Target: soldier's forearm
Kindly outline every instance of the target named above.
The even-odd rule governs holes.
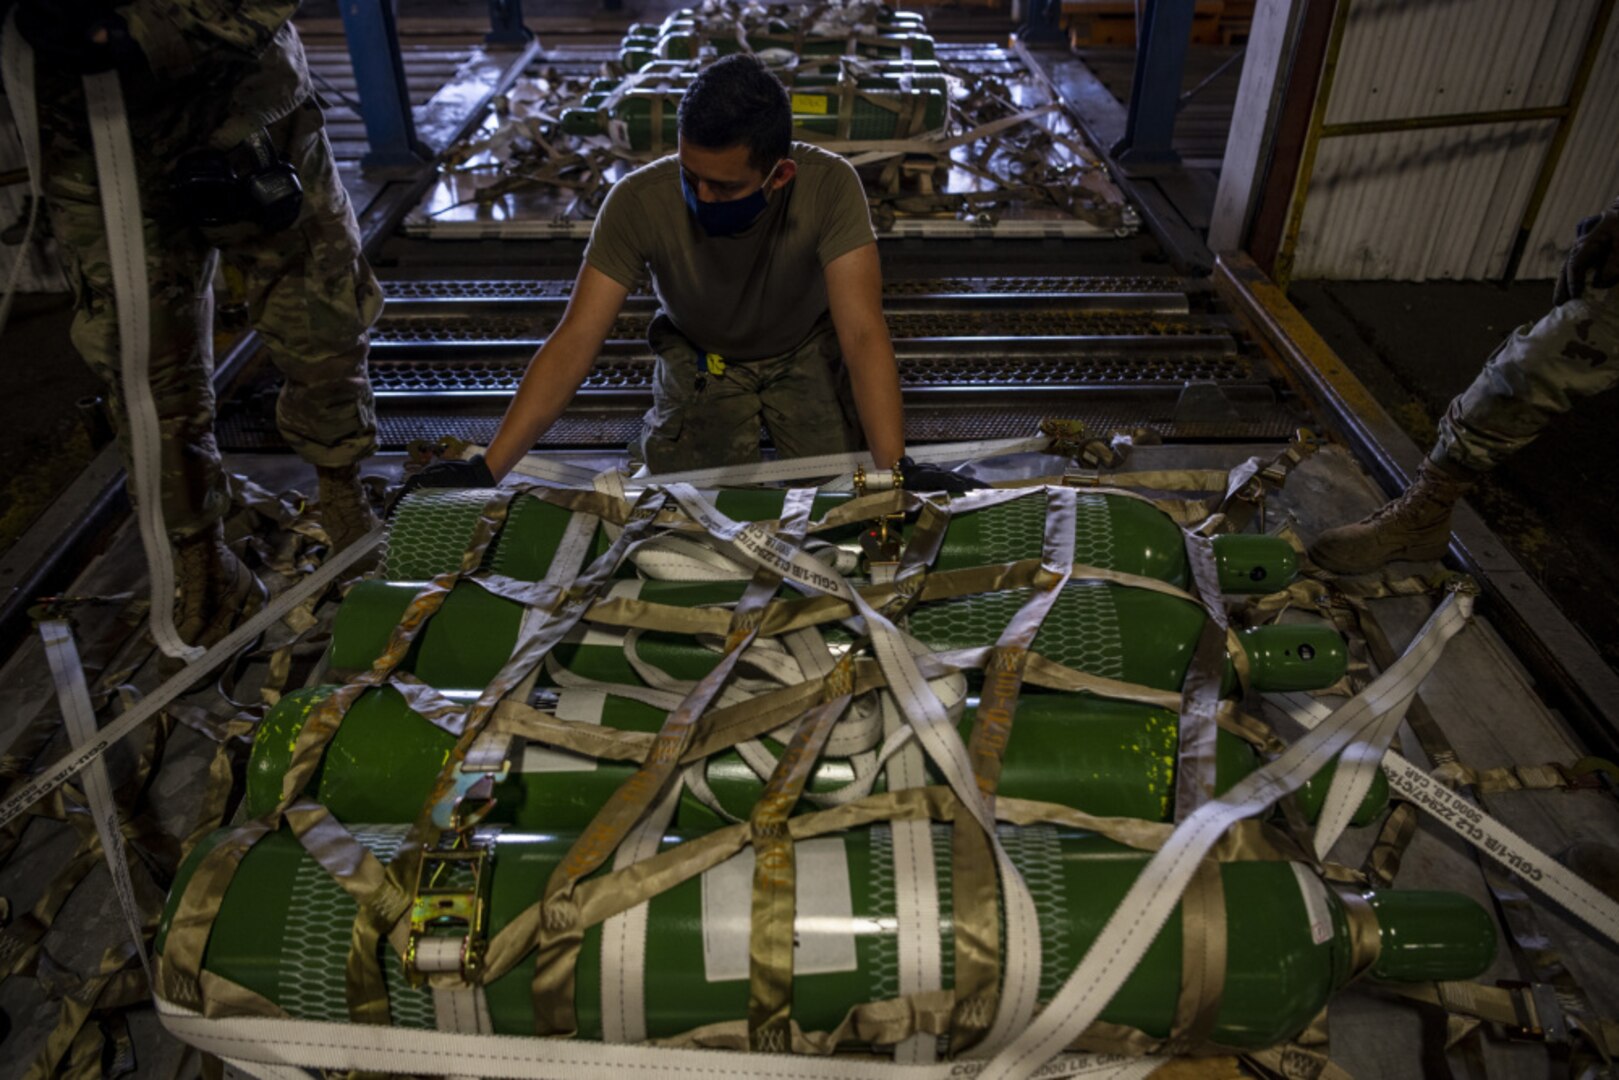
[[[892,468],[905,453],[902,395],[893,349],[885,330],[881,335],[863,336],[845,350],[845,361],[850,373],[851,385],[862,428],[875,464],[880,469]]]
[[[504,477],[564,412],[592,365],[601,345],[576,341],[556,332],[533,357],[495,437],[485,452],[486,463],[496,479]]]

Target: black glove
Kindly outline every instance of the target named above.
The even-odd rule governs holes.
[[[144,63],[144,54],[129,32],[126,21],[107,4],[91,0],[20,0],[16,13],[18,30],[33,48],[41,61],[84,74],[95,74],[119,68],[134,68]]]
[[[468,460],[447,460],[436,462],[407,478],[401,497],[421,488],[486,488],[495,487],[497,483],[487,465],[483,455],[477,455]]]
[[[901,458],[898,463],[904,489],[908,491],[925,492],[943,492],[953,494],[963,494],[969,491],[987,488],[991,485],[983,481],[926,464],[918,464],[908,456]]]
[[[1619,284],[1619,206],[1584,219],[1576,227],[1577,238],[1563,265],[1554,290],[1554,305],[1560,305],[1581,295],[1590,276],[1590,284],[1598,288],[1609,288]]]

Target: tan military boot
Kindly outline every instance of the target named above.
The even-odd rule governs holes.
[[[1361,521],[1334,529],[1322,534],[1307,550],[1314,563],[1334,572],[1350,574],[1370,572],[1393,560],[1430,560],[1442,558],[1448,547],[1452,514],[1455,503],[1474,485],[1475,477],[1425,458],[1412,485],[1400,496]]]
[[[224,542],[222,525],[216,522],[213,526],[174,545],[177,594],[175,614],[176,628],[180,639],[188,644],[204,648],[211,647],[238,625],[259,611],[267,598],[267,589]]]
[[[331,542],[333,553],[344,550],[376,528],[380,523],[361,485],[358,464],[336,467],[317,467],[318,495],[322,524]]]

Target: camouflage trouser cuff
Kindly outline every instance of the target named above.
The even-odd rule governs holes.
[[[1496,462],[1468,452],[1453,441],[1445,438],[1443,434],[1428,454],[1429,461],[1458,479],[1469,480],[1476,479],[1493,469]]]
[[[373,434],[331,446],[291,437],[284,436],[291,447],[303,460],[318,468],[338,468],[356,464],[376,453],[379,444]]]

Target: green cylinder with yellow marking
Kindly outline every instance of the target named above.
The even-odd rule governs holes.
[[[867,141],[922,137],[943,130],[948,113],[948,100],[944,90],[917,86],[903,88],[884,80],[871,80],[847,103],[847,119],[841,114],[844,107],[837,91],[828,88],[795,88],[790,94],[794,130],[817,137]],[[684,93],[681,89],[633,89],[618,95],[610,106],[587,98],[580,107],[563,110],[560,117],[562,132],[579,136],[609,135],[615,144],[639,152],[674,149],[678,138],[678,112]]]

